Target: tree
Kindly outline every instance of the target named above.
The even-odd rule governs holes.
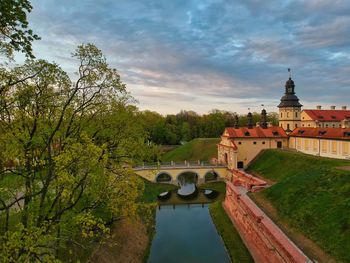
[[[14,159],[17,167],[9,167],[2,171],[4,175],[16,179],[16,187],[7,187],[0,190],[0,220],[1,224],[0,253],[3,257],[9,256],[15,261],[43,258],[47,255],[52,256],[69,241],[73,243],[78,234],[83,238],[104,234],[112,222],[134,214],[136,208],[135,201],[142,183],[124,166],[142,159],[146,136],[138,119],[137,109],[129,103],[132,101],[116,70],[109,67],[101,51],[91,44],[78,46],[74,56],[80,63],[78,70],[78,79],[73,83],[66,73],[56,65],[42,60],[27,61],[25,65],[10,70],[0,69],[0,143],[2,164]],[[21,225],[13,226],[13,220],[20,215]],[[20,251],[16,250],[9,252],[8,247],[16,248],[21,247]],[[29,234],[31,242],[24,242]]]
[[[20,51],[26,54],[26,56],[30,58],[34,58],[31,45],[32,41],[40,39],[32,30],[28,28],[27,13],[31,12],[32,8],[31,3],[27,0],[1,0],[0,5],[0,54],[4,55],[7,57],[12,57],[13,51]]]

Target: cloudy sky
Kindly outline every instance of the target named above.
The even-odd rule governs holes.
[[[33,10],[29,17],[29,21],[33,29],[42,39],[34,43],[34,51],[37,57],[57,62],[68,72],[73,73],[77,63],[69,57],[79,43],[94,42],[105,54],[111,66],[117,68],[132,95],[138,100],[140,108],[153,110],[163,113],[176,113],[182,109],[205,113],[214,108],[246,113],[248,107],[259,112],[263,103],[269,111],[274,111],[284,90],[284,84],[288,77],[287,67],[291,67],[297,93],[304,107],[311,108],[318,104],[327,107],[331,105],[350,105],[350,0],[298,0],[294,1],[270,0],[100,0],[32,0]]]

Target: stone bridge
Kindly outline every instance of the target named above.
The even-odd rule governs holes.
[[[198,179],[198,183],[203,183],[208,181],[221,180],[225,179],[228,175],[228,171],[226,166],[222,165],[199,163],[191,163],[186,161],[182,163],[169,162],[171,163],[160,163],[153,165],[146,165],[135,167],[133,168],[136,174],[150,181],[155,182],[164,182],[178,185],[178,177],[182,174],[188,172],[194,173]]]

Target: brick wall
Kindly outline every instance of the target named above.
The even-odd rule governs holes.
[[[297,263],[312,262],[306,256],[267,216],[246,194],[246,190],[241,186],[234,185],[232,182],[227,182],[226,186],[227,188],[226,197],[223,204],[228,215],[240,234],[244,242],[250,251],[253,257],[256,262],[269,263],[290,262]]]

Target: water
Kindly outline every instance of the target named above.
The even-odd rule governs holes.
[[[147,263],[210,263],[214,262],[223,263],[230,262],[228,254],[226,252],[223,242],[218,234],[210,216],[208,206],[196,205],[176,205],[174,210],[174,206],[161,206],[160,210],[157,210],[156,217],[156,233],[152,243],[149,259]]]

